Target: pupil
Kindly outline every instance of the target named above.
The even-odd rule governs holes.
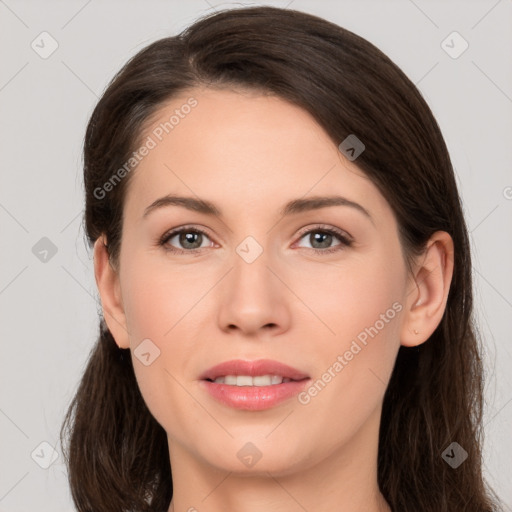
[[[313,235],[315,239],[315,241],[318,241],[318,237],[320,238],[324,237],[324,245],[322,245],[322,248],[328,247],[332,237],[332,235],[327,233],[321,233],[317,232],[317,233]],[[325,240],[327,240],[327,243],[325,243]],[[320,243],[322,243],[321,241],[320,239]]]
[[[198,236],[202,236],[202,234],[200,233],[193,233],[190,232],[186,233],[182,233],[181,237],[180,238],[180,242],[183,246],[188,247],[187,243],[188,244],[190,243],[194,243],[193,239]],[[198,248],[196,247],[191,247],[194,248]],[[201,243],[199,243],[200,247]]]

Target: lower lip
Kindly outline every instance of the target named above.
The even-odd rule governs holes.
[[[266,386],[237,386],[211,382],[206,380],[201,381],[203,387],[216,399],[224,404],[235,408],[255,411],[267,409],[275,406],[296,395],[302,391],[310,379],[309,378],[299,381],[292,381],[284,383]]]

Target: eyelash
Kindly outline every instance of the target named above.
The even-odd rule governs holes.
[[[319,249],[311,248],[311,250],[320,255],[330,254],[341,250],[345,247],[351,247],[353,243],[353,240],[340,230],[330,227],[317,226],[315,227],[303,232],[299,236],[299,240],[305,236],[314,232],[325,233],[335,236],[341,243],[331,248],[325,249]],[[176,254],[185,254],[185,253],[197,255],[198,252],[201,252],[202,248],[192,249],[187,250],[179,249],[166,245],[169,240],[175,236],[184,232],[189,233],[200,233],[210,238],[206,232],[199,228],[186,226],[175,230],[172,230],[163,235],[159,241],[159,245],[164,247],[166,251]]]

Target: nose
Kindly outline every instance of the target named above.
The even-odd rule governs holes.
[[[290,321],[290,312],[288,303],[291,294],[285,285],[275,262],[270,261],[267,251],[262,251],[255,257],[255,253],[250,254],[254,247],[242,245],[233,259],[233,266],[220,288],[220,305],[218,313],[218,320],[220,328],[225,331],[236,331],[247,336],[258,336],[264,333],[267,337],[269,332],[276,335],[288,329]],[[246,258],[242,249],[249,247],[250,258]]]

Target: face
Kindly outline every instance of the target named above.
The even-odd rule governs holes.
[[[117,287],[121,306],[115,324],[124,326],[115,337],[120,346],[130,347],[137,381],[149,409],[168,434],[172,458],[186,453],[198,462],[231,471],[270,471],[276,475],[311,467],[331,454],[361,447],[365,435],[376,436],[383,397],[400,344],[403,305],[410,289],[396,224],[390,205],[356,164],[348,160],[309,114],[279,98],[248,91],[193,89],[164,105],[146,128],[142,139],[156,142],[133,172],[125,200]],[[214,365],[234,359],[278,361],[297,369],[309,378],[293,385],[292,395],[267,407],[242,408],[226,404],[211,394],[200,376]],[[216,215],[174,204],[153,205],[167,194],[209,201],[219,210]],[[346,203],[316,208],[283,208],[292,201],[323,197],[342,196]],[[254,468],[241,464],[241,448],[262,454]],[[183,114],[170,131],[161,129],[178,108]],[[193,108],[180,109],[191,96],[198,102]],[[178,228],[183,232],[167,235]]]

